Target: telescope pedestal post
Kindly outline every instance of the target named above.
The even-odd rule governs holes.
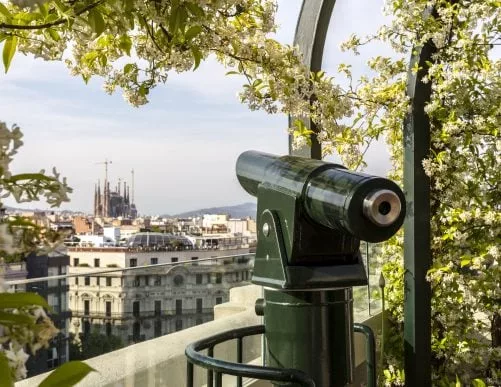
[[[302,370],[312,377],[317,386],[323,386],[336,387],[345,386],[353,380],[353,301],[351,288],[323,291],[294,291],[290,292],[265,289],[265,306],[264,311],[266,347],[265,354],[265,364],[270,367],[291,368]]]

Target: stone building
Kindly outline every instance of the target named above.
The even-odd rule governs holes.
[[[229,288],[250,282],[253,261],[249,257],[243,256],[212,261],[199,262],[199,260],[221,256],[248,254],[250,248],[238,246],[232,249],[222,250],[203,250],[189,249],[187,245],[177,250],[168,249],[151,243],[158,241],[156,233],[139,233],[133,238],[142,245],[132,245],[126,248],[69,248],[70,262],[69,273],[76,276],[70,279],[69,301],[72,312],[71,330],[75,333],[87,334],[96,330],[103,333],[120,337],[124,345],[163,335],[212,320],[213,316],[213,306],[228,301]],[[174,265],[156,266],[161,264],[172,264]],[[117,271],[116,267],[127,269]]]

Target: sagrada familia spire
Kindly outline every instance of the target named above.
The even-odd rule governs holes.
[[[110,182],[105,178],[103,187],[103,191],[101,194],[101,185],[100,181],[95,185],[94,206],[94,216],[99,217],[106,217],[113,218],[120,217],[134,219],[137,217],[137,210],[134,202],[133,195],[131,201],[130,194],[130,189],[126,182],[123,182],[123,191],[120,180],[114,190],[110,190]]]

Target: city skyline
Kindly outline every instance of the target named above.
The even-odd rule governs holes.
[[[287,154],[287,117],[282,115],[270,116],[262,112],[251,112],[235,97],[244,82],[238,78],[225,76],[226,70],[212,59],[202,64],[197,71],[183,74],[171,74],[167,83],[152,90],[149,105],[136,109],[128,106],[119,93],[109,96],[102,91],[100,79],[91,80],[87,86],[79,79],[71,76],[62,62],[45,62],[17,54],[8,74],[0,76],[4,92],[0,98],[0,119],[10,125],[17,123],[25,134],[25,144],[13,163],[13,172],[23,172],[56,167],[74,189],[70,203],[66,203],[60,208],[92,213],[94,182],[103,176],[102,165],[95,164],[105,159],[114,161],[109,170],[110,180],[117,181],[128,176],[133,167],[136,172],[136,202],[141,214],[179,213],[197,208],[238,204],[254,200],[239,187],[234,172],[234,166],[239,153],[252,149],[278,154]],[[357,25],[363,25],[363,33],[372,31],[378,23],[376,15],[381,13],[382,2],[368,3],[360,1],[338,3],[336,7],[347,8],[334,13],[326,49],[325,69],[331,75],[335,75],[336,65],[350,57],[339,52],[339,43],[353,32],[349,15],[357,15]],[[281,0],[277,17],[281,28],[276,38],[285,43],[292,42],[301,1]],[[369,164],[368,173],[384,174],[389,167],[387,154],[380,142],[366,154]],[[353,60],[354,73],[360,75],[366,59],[376,53],[377,47],[369,50]],[[47,209],[47,205],[42,202],[19,205],[12,200],[6,200],[4,204],[15,207]]]

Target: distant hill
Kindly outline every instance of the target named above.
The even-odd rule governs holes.
[[[249,203],[238,204],[240,205],[206,208],[185,212],[170,216],[174,217],[183,218],[199,216],[205,214],[229,214],[233,218],[256,217],[257,207],[257,203],[247,202]]]

